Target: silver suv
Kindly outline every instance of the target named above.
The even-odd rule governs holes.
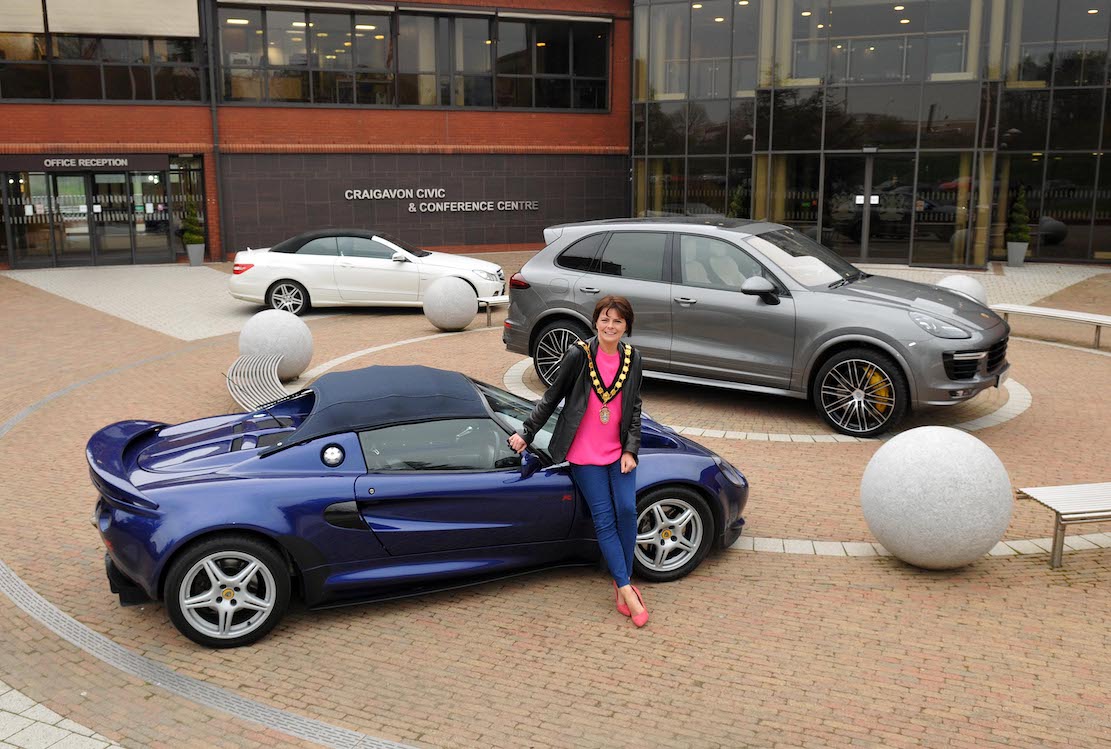
[[[546,246],[510,279],[511,304],[502,339],[509,351],[532,356],[539,378],[549,384],[564,352],[574,340],[592,335],[590,320],[596,300],[613,293],[629,298],[636,313],[634,342],[643,355],[646,377],[810,399],[827,423],[841,433],[857,436],[876,435],[894,426],[911,407],[954,405],[1004,381],[1009,366],[1005,358],[1010,327],[994,312],[968,297],[940,287],[865,273],[814,241],[786,226],[763,222],[685,218],[658,218],[597,221],[553,226],[545,230]]]

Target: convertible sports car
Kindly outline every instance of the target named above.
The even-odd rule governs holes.
[[[110,586],[124,605],[162,599],[176,628],[195,642],[212,647],[232,647],[257,641],[278,623],[295,591],[309,607],[326,607],[442,589],[551,566],[598,563],[599,552],[586,504],[572,484],[567,464],[553,464],[545,452],[556,414],[522,457],[506,445],[531,410],[530,402],[455,372],[410,366],[376,367],[324,375],[309,388],[247,414],[216,416],[173,426],[149,421],[127,420],[100,429],[87,444],[87,457],[98,496],[92,518],[107,549],[105,560]],[[690,573],[712,548],[726,547],[740,535],[748,492],[746,477],[722,458],[645,417],[638,475],[636,572],[646,581],[671,581]]]

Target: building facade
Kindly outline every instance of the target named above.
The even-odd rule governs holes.
[[[1107,0],[708,0],[677,2],[634,2],[633,108],[633,208],[635,216],[674,212],[768,218],[795,226],[849,259],[977,268],[1006,256],[1005,238],[1019,195],[1025,200],[1032,258],[1058,261],[1111,262],[1111,160],[1103,154],[1111,145],[1107,92],[1107,54],[1111,5]]]
[[[209,260],[221,259],[246,246],[262,247],[307,229],[342,226],[380,229],[425,247],[476,250],[538,247],[547,224],[628,214],[630,5],[610,0],[436,4],[348,2],[117,0],[110,9],[74,0],[6,0],[0,33],[0,184],[3,201],[0,260],[15,268],[172,261],[183,257],[183,234],[189,226],[202,231]]]

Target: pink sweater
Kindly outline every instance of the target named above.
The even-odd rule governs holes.
[[[620,393],[608,403],[610,418],[608,424],[602,424],[599,415],[602,405],[601,398],[592,390],[585,413],[567,454],[567,460],[571,463],[581,465],[609,465],[618,460],[623,452],[620,440],[620,429],[623,393]],[[609,355],[599,350],[595,359],[596,367],[600,376],[603,388],[614,382],[621,362],[621,355],[617,353]]]

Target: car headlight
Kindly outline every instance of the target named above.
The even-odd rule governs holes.
[[[747,480],[739,470],[725,459],[714,453],[713,458],[715,463],[719,468],[724,476],[732,483],[738,486],[747,486]]]
[[[472,273],[487,281],[493,282],[497,282],[497,276],[490,272],[476,269],[472,269]]]
[[[970,333],[959,327],[923,313],[917,312],[908,312],[910,318],[920,327],[927,332],[936,337],[947,339],[966,339],[971,337]]]

